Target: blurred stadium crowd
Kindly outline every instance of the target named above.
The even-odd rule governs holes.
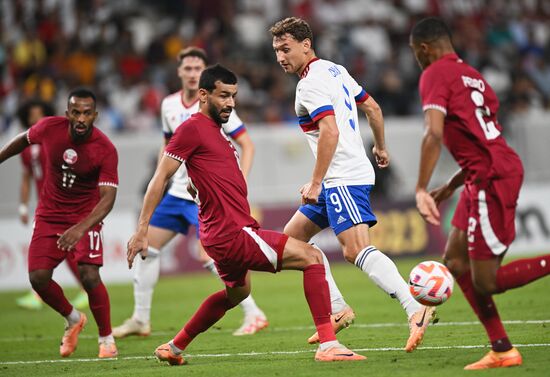
[[[502,103],[501,119],[528,112],[546,111],[550,109],[550,1],[540,0],[507,1],[503,0],[177,0],[1,0],[0,49],[0,134],[17,123],[15,115],[18,107],[25,99],[37,98],[53,102],[58,112],[63,111],[68,90],[76,86],[90,86],[98,95],[100,116],[99,127],[114,131],[135,131],[159,128],[160,102],[164,96],[179,89],[175,58],[180,49],[189,45],[200,46],[208,52],[211,61],[225,64],[239,74],[238,112],[246,123],[278,124],[294,120],[293,102],[296,77],[284,74],[276,63],[268,30],[272,23],[283,17],[292,15],[305,18],[313,26],[317,55],[344,64],[352,74],[380,103],[386,116],[418,114],[420,109],[416,87],[419,71],[407,44],[410,27],[421,17],[434,15],[443,17],[453,30],[456,49],[465,60],[480,70],[496,91]]]

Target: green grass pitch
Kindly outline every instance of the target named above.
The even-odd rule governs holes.
[[[338,340],[368,357],[366,362],[320,363],[313,361],[315,347],[307,344],[306,339],[314,330],[302,289],[302,273],[290,271],[275,275],[254,273],[252,279],[254,298],[267,314],[270,322],[269,328],[255,336],[235,337],[230,333],[241,324],[241,310],[237,307],[211,329],[197,338],[186,351],[187,366],[175,367],[157,363],[151,355],[156,346],[171,339],[207,295],[221,288],[221,283],[208,273],[201,273],[161,279],[155,293],[152,317],[153,334],[146,338],[128,338],[117,341],[120,355],[117,360],[97,360],[97,328],[88,309],[89,322],[80,339],[78,349],[69,359],[61,359],[57,351],[63,330],[63,321],[50,307],[34,312],[18,309],[13,301],[21,292],[0,293],[0,376],[170,376],[174,375],[197,376],[340,376],[469,376],[480,373],[489,376],[547,376],[550,362],[550,279],[546,278],[496,297],[501,315],[513,343],[517,345],[525,359],[523,367],[476,372],[461,370],[465,365],[478,359],[488,351],[486,336],[457,286],[450,300],[439,308],[440,323],[429,327],[424,343],[417,351],[407,355],[402,349],[408,336],[405,314],[398,303],[385,295],[365,275],[349,264],[334,264],[333,273],[348,303],[355,309],[357,316],[356,324],[340,333]],[[126,285],[109,285],[113,325],[117,325],[131,314],[133,303],[132,286]],[[406,276],[418,259],[397,260],[402,275]],[[66,289],[69,298],[75,293],[75,289]]]

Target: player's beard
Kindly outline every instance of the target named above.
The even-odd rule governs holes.
[[[225,119],[223,119],[220,115],[223,109],[218,110],[215,106],[214,104],[210,103],[208,105],[208,112],[211,118],[218,124],[223,124],[227,122],[229,118]]]
[[[77,124],[79,125],[83,123],[74,122],[76,123],[70,125],[70,132],[72,139],[76,141],[80,141],[84,140],[88,138],[92,131],[92,125],[89,125],[85,133],[80,133],[76,132],[75,127]]]

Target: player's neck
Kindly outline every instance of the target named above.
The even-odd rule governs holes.
[[[317,59],[317,58],[314,52],[313,52],[306,54],[306,59],[304,60],[304,64],[299,68],[297,72],[296,72],[299,77],[303,77],[302,76],[304,72],[309,66],[312,61]]]
[[[181,93],[181,100],[183,104],[187,107],[195,102],[198,98],[198,90],[189,90],[183,89]]]

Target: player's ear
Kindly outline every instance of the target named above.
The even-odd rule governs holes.
[[[303,43],[304,51],[305,52],[307,53],[311,48],[311,40],[308,38],[307,38],[301,43]]]
[[[203,88],[199,88],[199,99],[201,103],[205,103],[207,102],[207,98],[208,94],[209,94],[207,90]]]

